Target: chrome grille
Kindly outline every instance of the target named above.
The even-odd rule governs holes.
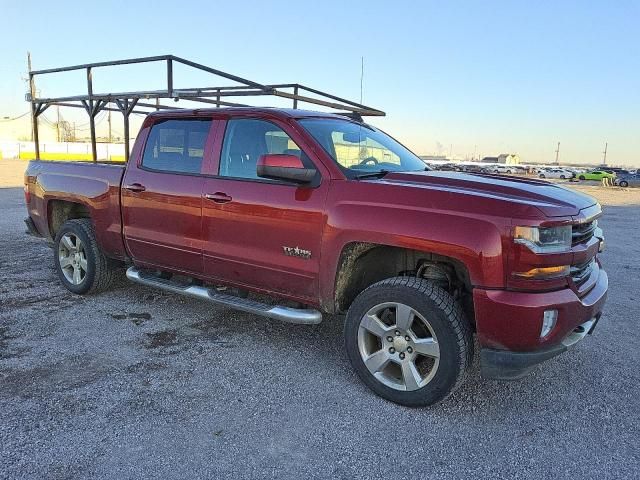
[[[573,225],[572,230],[572,245],[575,245],[586,242],[592,238],[597,228],[597,220],[592,220],[594,221]]]
[[[588,261],[581,264],[573,265],[570,268],[570,274],[575,285],[579,287],[588,279],[595,264],[595,258],[593,258]]]

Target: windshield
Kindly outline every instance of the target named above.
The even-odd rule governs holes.
[[[377,172],[406,171],[423,171],[429,169],[421,159],[388,135],[370,126],[342,119],[324,118],[306,118],[298,121],[343,169],[348,177],[352,178]]]

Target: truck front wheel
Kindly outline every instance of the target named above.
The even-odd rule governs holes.
[[[348,311],[344,331],[347,354],[355,370],[365,384],[379,396],[396,403],[413,407],[431,405],[447,397],[462,381],[473,357],[472,332],[459,304],[443,289],[426,280],[413,277],[394,277],[377,283],[364,290],[355,300]]]
[[[90,219],[73,219],[65,222],[56,234],[54,249],[54,263],[61,283],[70,291],[77,294],[96,293],[107,289],[112,283],[116,270],[112,261],[104,256],[97,243],[93,227]]]

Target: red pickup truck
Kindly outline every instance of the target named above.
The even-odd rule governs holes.
[[[344,330],[346,354],[363,382],[383,398],[409,406],[429,405],[444,398],[461,382],[473,359],[475,333],[484,377],[506,379],[518,378],[537,364],[566,350],[593,330],[603,310],[609,282],[597,256],[605,244],[597,221],[602,209],[593,198],[543,181],[493,175],[431,171],[416,155],[377,128],[342,115],[280,109],[247,107],[165,111],[150,114],[145,120],[126,165],[32,161],[24,175],[28,230],[53,242],[55,264],[61,283],[73,293],[86,294],[106,289],[121,265],[126,265],[129,280],[288,322],[313,324],[321,321],[323,314],[346,314]],[[276,305],[263,299],[265,295],[277,299]]]

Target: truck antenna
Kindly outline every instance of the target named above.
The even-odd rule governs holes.
[[[364,68],[364,58],[362,55],[361,60],[361,70],[360,89],[360,102],[362,105],[363,99],[363,88]]]

